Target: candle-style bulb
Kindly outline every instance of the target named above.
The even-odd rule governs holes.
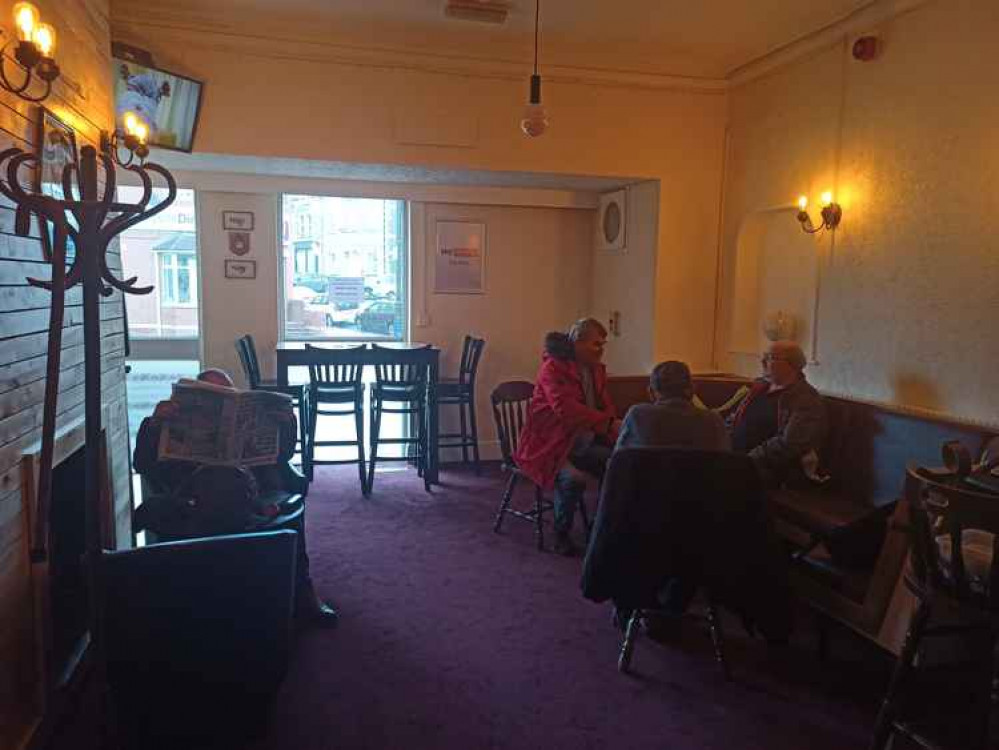
[[[821,198],[822,206],[824,207],[828,206],[833,203],[833,195],[831,191],[826,191],[822,193]]]
[[[56,42],[56,33],[53,27],[47,23],[41,23],[35,29],[32,37],[43,57],[52,58]]]
[[[801,195],[798,199],[797,203],[799,210],[803,211],[807,209],[808,203],[808,199],[806,195]]]
[[[32,42],[35,29],[39,21],[39,15],[35,6],[27,2],[18,2],[13,9],[13,17],[18,39],[23,42]]]

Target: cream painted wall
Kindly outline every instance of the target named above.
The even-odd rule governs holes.
[[[427,310],[429,325],[413,330],[413,338],[443,347],[442,372],[456,376],[463,337],[467,332],[486,339],[477,388],[477,408],[481,448],[485,457],[500,458],[488,398],[493,388],[502,381],[516,379],[533,381],[539,366],[544,334],[551,330],[565,330],[572,321],[589,313],[593,211],[443,204],[426,204],[422,209],[423,241],[422,258],[432,258],[438,220],[484,221],[487,226],[487,293],[483,295],[433,294],[433,269],[414,264],[414,307]],[[442,411],[442,430],[452,431],[457,425],[455,409]]]
[[[634,375],[650,372],[653,364],[656,323],[654,314],[657,258],[658,208],[658,183],[651,181],[630,186],[626,190],[626,249],[622,252],[608,252],[597,249],[596,241],[592,239],[593,271],[591,278],[593,315],[608,325],[613,311],[620,313],[620,335],[611,332],[605,358],[610,373]],[[599,232],[595,218],[593,236]]]
[[[237,381],[242,384],[242,372],[234,343],[237,338],[247,333],[253,334],[265,377],[274,377],[275,345],[278,339],[278,275],[277,224],[278,196],[274,194],[237,193],[197,191],[197,216],[199,233],[202,352],[202,366],[222,368],[233,374]],[[228,251],[226,232],[222,230],[222,214],[223,210],[250,211],[254,213],[254,229],[251,234],[251,251],[241,259],[256,261],[257,275],[255,280],[224,278],[224,259],[235,258]]]
[[[141,25],[115,24],[115,37],[152,51],[159,63],[206,80],[205,103],[196,141],[197,149],[205,152],[379,163],[637,177],[660,180],[658,241],[660,274],[656,280],[655,347],[658,354],[683,357],[699,368],[710,364],[715,296],[719,188],[726,103],[723,91],[685,91],[612,83],[553,82],[545,86],[545,100],[551,111],[552,129],[541,139],[527,139],[516,125],[526,97],[527,66],[523,78],[408,70],[399,64],[344,64],[329,52],[299,49],[224,35]]]
[[[846,40],[733,89],[731,96],[731,142],[727,170],[723,235],[724,256],[722,308],[718,331],[721,353],[729,351],[737,230],[746,217],[765,208],[790,204],[803,191],[815,201],[822,190],[834,189],[844,209],[842,228],[809,244],[819,258],[821,281],[817,328],[819,363],[808,370],[812,381],[826,391],[999,425],[996,366],[999,361],[999,339],[994,335],[999,298],[999,251],[991,226],[999,208],[999,134],[999,100],[982,93],[996,90],[999,79],[995,41],[999,28],[995,3],[979,0],[928,3],[877,28],[885,44],[881,58],[865,64],[852,60]],[[756,372],[755,357],[725,355],[722,364],[747,374]],[[797,268],[797,283],[806,284],[804,262]],[[793,227],[793,211],[783,219]]]

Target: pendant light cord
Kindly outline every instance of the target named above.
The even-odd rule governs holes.
[[[536,0],[535,38],[535,47],[534,70],[536,76],[538,72],[538,60],[539,38],[539,27],[540,5],[540,0]]]

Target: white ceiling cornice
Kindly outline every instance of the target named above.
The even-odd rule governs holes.
[[[729,73],[728,80],[732,87],[737,87],[791,64],[820,50],[856,36],[871,32],[879,26],[894,18],[914,10],[934,0],[873,0],[869,4],[818,30],[791,41],[759,58],[740,66]]]
[[[518,61],[486,58],[451,52],[434,52],[423,49],[362,46],[307,38],[289,30],[266,36],[236,27],[206,15],[196,18],[188,14],[173,14],[158,9],[155,14],[147,13],[137,16],[116,12],[112,17],[112,38],[126,42],[154,37],[159,42],[174,42],[209,50],[271,58],[398,70],[405,70],[481,78],[523,81],[530,72],[530,60]],[[707,94],[722,94],[729,88],[726,79],[663,74],[653,72],[562,64],[544,64],[542,72],[546,82],[661,90],[676,90]]]

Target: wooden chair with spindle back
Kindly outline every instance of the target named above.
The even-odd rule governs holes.
[[[916,603],[896,666],[880,710],[870,746],[872,750],[884,750],[893,734],[901,733],[924,748],[955,747],[979,750],[987,748],[996,639],[999,622],[999,494],[973,490],[962,478],[909,465],[907,470],[904,497],[908,507],[911,556],[903,575],[904,586],[914,597]],[[960,672],[961,684],[971,692],[961,696],[960,707],[971,710],[971,716],[962,717],[937,705],[945,694],[932,687],[933,695],[912,696],[911,680],[915,675],[919,655],[928,636],[966,639],[969,656],[966,662],[945,665],[948,671],[963,665],[970,668],[969,673]],[[933,710],[905,711],[909,697],[929,698]],[[941,733],[957,744],[941,744],[935,735]],[[933,719],[945,719],[947,726],[926,723]],[[963,734],[959,739],[949,736],[955,731]]]
[[[528,381],[507,381],[498,385],[491,393],[491,402],[494,420],[500,444],[504,470],[510,474],[494,524],[494,532],[499,533],[505,516],[509,515],[534,524],[538,550],[544,550],[544,532],[543,528],[544,514],[553,508],[553,503],[545,498],[541,486],[534,485],[534,508],[526,512],[510,507],[514,491],[521,478],[530,479],[519,470],[513,457],[519,443],[521,433],[526,423],[529,405],[535,386]],[[584,503],[580,498],[580,512],[585,527],[589,529],[589,521]]]
[[[318,465],[332,465],[357,463],[362,492],[366,497],[369,493],[366,475],[364,440],[364,402],[363,365],[358,362],[337,362],[323,359],[323,353],[330,350],[317,346],[306,344],[305,349],[317,358],[309,363],[310,383],[310,412],[309,468]],[[352,440],[316,440],[316,433],[319,416],[354,416],[356,437]],[[355,447],[357,452],[356,457],[345,459],[315,458],[316,447]],[[343,351],[359,353],[367,348],[364,344]]]
[[[425,471],[428,452],[427,406],[428,368],[421,358],[412,356],[416,350],[396,349],[372,344],[371,349],[384,355],[375,365],[375,382],[371,384],[371,454],[368,466],[368,492],[372,490],[376,461],[410,461],[410,456],[394,457],[378,457],[378,445],[389,444],[415,449],[415,459],[419,475],[424,478],[425,489],[430,492],[430,483]],[[386,413],[400,415],[416,429],[416,435],[391,438],[381,438],[381,417]],[[429,349],[431,345],[425,345],[422,349]]]
[[[438,385],[438,407],[447,406],[458,406],[460,424],[459,433],[443,433],[439,435],[438,448],[462,448],[462,463],[468,463],[470,447],[475,471],[479,474],[480,466],[475,397],[475,386],[478,367],[486,340],[467,335],[464,339],[457,378],[442,378]]]

